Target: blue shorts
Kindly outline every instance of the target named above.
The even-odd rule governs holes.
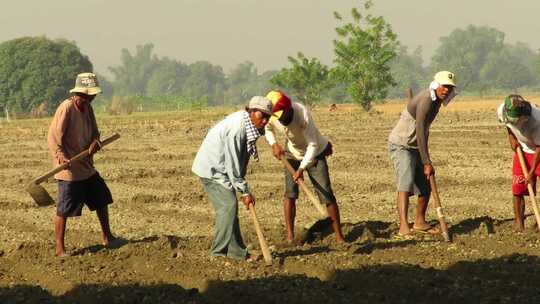
[[[72,217],[81,215],[84,204],[86,204],[91,211],[102,208],[112,203],[113,201],[111,193],[105,182],[97,172],[96,174],[87,179],[80,181],[58,181],[58,192],[57,215],[63,217]]]

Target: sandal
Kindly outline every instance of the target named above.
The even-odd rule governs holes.
[[[424,228],[417,227],[413,226],[412,231],[416,233],[425,234],[440,234],[441,232],[439,228],[434,226],[431,226]]]
[[[408,234],[402,234],[398,233],[393,236],[392,239],[401,241],[412,240],[416,237],[412,234],[414,233],[412,232]]]

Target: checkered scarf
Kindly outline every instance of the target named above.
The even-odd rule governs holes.
[[[256,141],[261,135],[259,131],[252,122],[249,116],[248,112],[244,112],[243,119],[244,117],[244,123],[246,128],[247,140],[247,149],[249,154],[258,162],[259,158],[257,149],[256,145]]]

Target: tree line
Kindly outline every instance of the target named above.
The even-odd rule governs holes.
[[[104,93],[95,103],[112,111],[128,107],[132,110],[152,110],[235,104],[243,103],[254,95],[260,95],[271,89],[281,88],[300,101],[310,105],[324,100],[335,103],[356,102],[368,111],[373,103],[389,98],[401,98],[409,88],[416,92],[426,87],[434,73],[439,70],[450,70],[457,75],[459,89],[462,94],[480,95],[513,92],[520,90],[536,91],[540,89],[540,53],[524,43],[506,43],[504,32],[492,27],[471,25],[453,30],[449,35],[440,38],[440,42],[428,65],[424,63],[421,47],[410,51],[400,43],[390,24],[381,16],[375,16],[370,13],[372,1],[365,1],[363,6],[353,8],[346,16],[334,11],[334,17],[339,23],[334,42],[334,60],[331,66],[325,65],[317,58],[307,56],[301,51],[288,57],[288,66],[278,70],[259,72],[254,63],[247,61],[239,64],[226,74],[221,66],[205,61],[188,63],[154,54],[154,44],[137,45],[133,53],[123,48],[119,65],[109,68],[112,79],[99,75]],[[63,39],[51,40],[45,37],[23,37],[0,43],[0,108],[5,111],[28,112],[44,109],[50,114],[65,97],[78,72],[93,70],[91,60],[81,53],[75,43]]]

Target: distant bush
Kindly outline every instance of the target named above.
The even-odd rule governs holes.
[[[113,96],[108,107],[106,107],[106,112],[111,115],[128,115],[132,113],[136,108],[136,102],[132,99],[130,97],[122,96]]]

